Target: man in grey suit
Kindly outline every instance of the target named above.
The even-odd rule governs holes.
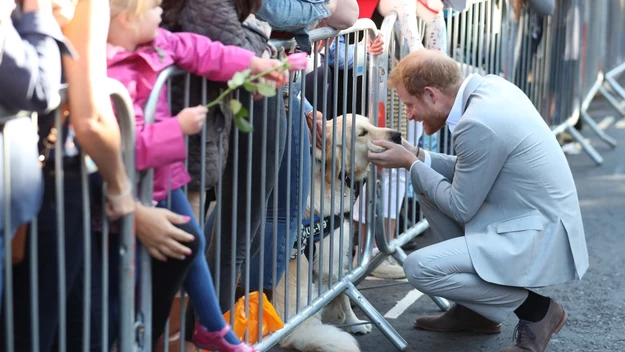
[[[501,351],[545,351],[553,333],[557,333],[566,321],[568,315],[558,303],[529,289],[580,279],[588,268],[588,254],[575,184],[565,156],[555,138],[529,99],[514,85],[499,77],[474,75],[463,78],[456,62],[441,53],[420,49],[402,60],[390,75],[389,81],[407,107],[410,118],[422,122],[425,132],[430,135],[447,125],[451,132],[456,156],[428,152],[404,142],[403,146],[383,141],[375,142],[387,150],[381,153],[369,153],[370,160],[380,166],[390,168],[403,167],[410,170],[411,180],[426,218],[433,232],[441,242],[413,252],[403,264],[409,282],[423,293],[446,298],[457,303],[447,312],[437,317],[423,317],[416,320],[415,327],[441,332],[465,330],[481,333],[500,333],[500,323],[513,311],[520,320],[515,330],[516,344]]]

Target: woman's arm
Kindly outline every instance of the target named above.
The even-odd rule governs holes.
[[[133,212],[135,203],[130,191],[131,184],[128,179],[121,156],[120,133],[104,83],[107,79],[106,62],[106,42],[109,24],[109,2],[100,0],[79,0],[72,21],[63,28],[65,35],[74,46],[78,55],[76,59],[62,58],[68,85],[70,118],[81,146],[94,161],[107,184],[108,199],[107,214],[113,219]]]

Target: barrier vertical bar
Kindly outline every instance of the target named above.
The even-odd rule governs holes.
[[[82,349],[85,352],[90,351],[90,336],[91,306],[91,237],[92,239],[90,210],[89,189],[87,167],[85,163],[85,153],[81,150],[81,163],[80,167],[81,171],[82,194],[83,220],[84,244],[83,243],[84,257],[83,270],[84,274],[83,293],[83,314]]]
[[[120,247],[119,251],[120,259],[120,294],[119,335],[118,350],[123,351],[130,351],[135,345],[135,316],[134,297],[135,269],[134,262],[135,258],[134,215],[132,214],[120,218]],[[128,178],[132,183],[135,176],[135,130],[134,111],[131,105],[131,100],[128,93],[121,83],[110,78],[107,83],[112,100],[116,109],[121,132],[124,164],[127,171]]]
[[[13,329],[14,319],[13,305],[12,252],[12,248],[11,243],[12,239],[11,208],[11,173],[10,137],[9,139],[10,128],[7,128],[7,124],[3,122],[0,128],[3,135],[3,145],[2,145],[4,177],[4,212],[2,216],[4,217],[4,275],[5,279],[4,299],[5,321],[5,338],[7,352],[14,352],[14,333]]]
[[[66,331],[66,288],[65,245],[64,196],[64,172],[62,163],[64,147],[62,141],[64,140],[61,119],[61,112],[59,108],[55,113],[55,126],[57,133],[57,138],[55,142],[55,180],[56,202],[57,208],[56,212],[57,222],[57,269],[59,282],[58,283],[58,312],[59,316],[58,341],[59,351],[65,352],[67,340]]]

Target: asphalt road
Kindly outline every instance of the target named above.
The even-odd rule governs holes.
[[[605,103],[600,101],[593,105],[592,115],[606,127],[606,131],[620,143],[615,149],[611,149],[596,138],[592,132],[585,128],[583,133],[604,157],[604,164],[599,167],[584,153],[568,156],[577,186],[590,258],[590,268],[581,281],[555,286],[538,292],[552,297],[562,304],[569,313],[569,319],[561,332],[552,339],[549,351],[625,351],[625,119],[619,118],[618,113],[608,108]],[[397,319],[387,319],[409,343],[408,351],[496,351],[505,346],[513,344],[513,330],[518,320],[513,314],[503,324],[503,333],[494,336],[476,335],[465,333],[434,333],[412,328],[415,319],[420,316],[440,313],[436,305],[425,295],[413,302]],[[363,293],[381,313],[385,314],[413,289],[406,283],[391,288],[365,289]],[[380,332],[375,330],[368,335],[357,338],[363,352],[395,351],[393,347]],[[384,281],[365,280],[359,287],[364,288],[389,283]],[[416,239],[421,246],[431,244],[431,237],[426,233]],[[611,124],[609,116],[616,117]],[[362,312],[357,311],[358,316],[363,317]]]

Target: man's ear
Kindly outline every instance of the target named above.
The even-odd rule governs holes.
[[[432,104],[436,104],[436,103],[438,96],[437,97],[438,92],[432,88],[430,87],[425,87],[424,89],[423,96],[422,94],[423,99]]]

